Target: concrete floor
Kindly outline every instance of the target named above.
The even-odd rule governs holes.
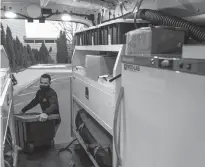
[[[53,82],[52,83],[52,88],[57,91],[62,121],[57,133],[55,139],[56,148],[52,150],[39,150],[32,155],[25,154],[20,152],[19,159],[19,167],[71,167],[70,160],[74,162],[76,167],[90,167],[92,166],[88,158],[83,149],[78,149],[78,152],[73,149],[73,155],[66,151],[57,156],[58,148],[63,148],[68,141],[69,143],[71,130],[70,127],[70,86],[70,81],[67,74],[53,74],[52,77]],[[36,92],[39,88],[39,81],[38,81],[27,88],[19,94],[14,97],[15,113],[17,113],[34,97]],[[38,106],[27,112],[41,112],[40,106]]]
[[[23,71],[16,74],[15,72],[14,75],[16,78],[18,82],[18,84],[14,86],[14,94],[16,94],[20,91],[19,90],[25,89],[23,88],[28,85],[28,83],[32,82],[33,81],[34,81],[39,78],[42,74],[47,73],[53,72],[61,74],[59,73],[71,73],[72,71],[71,72],[71,67],[63,68],[65,69],[53,68],[49,69],[39,68],[33,68],[31,67]]]

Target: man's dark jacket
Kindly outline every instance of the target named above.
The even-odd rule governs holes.
[[[24,113],[29,110],[36,106],[36,105],[40,104],[41,108],[44,114],[45,113],[49,115],[52,114],[58,114],[60,115],[59,111],[59,107],[57,94],[53,89],[49,87],[49,88],[45,90],[39,89],[36,94],[35,98],[26,106],[22,109],[23,114]],[[59,124],[60,122],[60,118],[58,122]]]

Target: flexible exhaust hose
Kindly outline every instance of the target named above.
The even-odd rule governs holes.
[[[176,27],[185,28],[188,30],[189,36],[193,39],[198,41],[199,42],[205,42],[205,29],[195,24],[185,20],[178,18],[179,17],[165,15],[160,12],[148,9],[142,9],[138,11],[138,17],[144,20],[150,21],[150,22],[154,24],[168,26],[172,26]]]

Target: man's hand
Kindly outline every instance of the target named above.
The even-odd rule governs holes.
[[[41,115],[40,113],[39,120],[41,122],[43,122],[47,120],[48,116],[46,113],[42,113]]]

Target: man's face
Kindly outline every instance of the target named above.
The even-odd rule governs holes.
[[[41,78],[40,81],[40,88],[43,89],[48,88],[50,85],[49,79],[47,78]]]

